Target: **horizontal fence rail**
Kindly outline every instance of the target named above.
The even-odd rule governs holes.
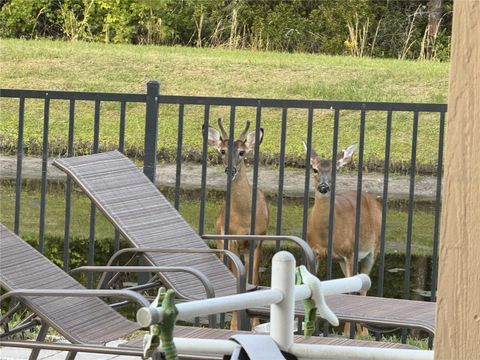
[[[48,212],[47,192],[49,143],[52,122],[51,103],[56,100],[69,100],[68,121],[66,128],[67,148],[65,156],[74,156],[78,102],[83,100],[92,104],[92,153],[100,151],[100,133],[107,124],[102,122],[101,110],[105,103],[117,103],[119,107],[117,149],[125,153],[126,125],[129,119],[127,111],[130,103],[145,104],[144,171],[151,181],[155,181],[158,149],[157,144],[161,138],[162,106],[176,106],[177,132],[176,136],[174,194],[171,201],[178,210],[182,212],[182,178],[189,175],[183,165],[185,130],[188,126],[188,112],[193,106],[202,109],[201,119],[204,129],[217,126],[212,114],[213,107],[223,107],[230,113],[224,121],[228,137],[235,138],[234,128],[236,124],[244,126],[245,120],[238,117],[239,109],[251,108],[255,114],[251,132],[255,125],[255,146],[252,164],[253,169],[250,217],[248,221],[251,235],[255,232],[259,184],[261,177],[259,152],[261,148],[258,140],[267,109],[277,109],[280,113],[277,124],[279,152],[276,200],[268,202],[277,209],[270,212],[270,223],[275,225],[275,234],[296,235],[306,238],[312,185],[310,163],[315,111],[331,110],[332,143],[331,158],[335,165],[339,148],[339,128],[347,123],[341,112],[346,110],[359,112],[355,125],[350,118],[347,124],[359,130],[358,151],[356,155],[357,191],[355,230],[355,259],[359,258],[361,206],[359,193],[364,190],[363,180],[364,164],[364,143],[369,130],[365,124],[372,112],[381,112],[385,123],[384,158],[381,204],[382,212],[376,295],[385,296],[386,265],[385,261],[387,222],[390,180],[389,168],[392,149],[392,125],[398,112],[407,113],[413,123],[410,138],[411,153],[409,175],[409,193],[407,203],[407,221],[405,231],[405,250],[402,296],[409,299],[412,295],[411,280],[412,251],[414,220],[415,184],[417,168],[418,127],[424,113],[438,114],[438,136],[431,139],[437,144],[436,171],[436,185],[434,199],[434,214],[433,247],[431,251],[431,270],[427,282],[431,292],[428,300],[434,301],[437,283],[439,223],[441,204],[441,188],[443,161],[443,142],[447,104],[366,102],[348,101],[242,98],[162,95],[159,82],[149,81],[145,94],[0,89],[0,99],[18,99],[18,138],[16,146],[16,158],[15,205],[12,226],[17,235],[21,230],[21,196],[24,177],[22,170],[24,159],[24,133],[29,120],[27,99],[43,99],[43,121],[42,162],[40,194],[40,210],[38,228],[38,249],[43,252],[48,245],[45,222]],[[306,131],[303,136],[307,145],[304,174],[301,231],[297,234],[284,233],[284,198],[286,146],[288,141],[288,123],[292,109],[303,109],[307,112],[304,119]],[[199,193],[198,222],[191,225],[198,227],[199,235],[205,235],[207,216],[206,211],[209,185],[207,179],[209,164],[207,131],[199,129],[198,136],[202,139],[201,152],[201,179],[198,185]],[[72,195],[74,188],[71,179],[67,178],[65,185],[65,199],[63,253],[63,268],[68,271],[71,267]],[[229,161],[226,173],[226,184],[224,200],[226,217],[223,227],[228,234],[231,223],[230,215],[235,202],[232,193],[232,158],[233,142],[229,142]],[[329,227],[325,278],[330,279],[333,275],[333,226],[342,226],[331,211],[328,217]],[[95,261],[95,250],[96,212],[93,204],[90,209],[87,264],[92,265]],[[334,207],[336,187],[337,170],[333,165],[330,208]],[[249,256],[249,280],[252,280],[254,243],[251,242]],[[116,231],[112,236],[112,250],[120,249],[120,235]],[[281,248],[278,241],[275,246],[275,252]],[[91,277],[87,280],[91,286],[94,281]],[[359,267],[355,260],[355,271]],[[226,240],[224,246],[229,247]]]

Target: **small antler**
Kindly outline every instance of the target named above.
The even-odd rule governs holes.
[[[250,124],[250,121],[247,120],[246,123],[245,129],[244,129],[239,138],[239,140],[243,140],[242,141],[246,139],[247,132],[249,128]]]
[[[222,123],[222,119],[220,118],[218,118],[218,124],[220,131],[221,131],[223,140],[224,140],[228,139],[228,135],[224,128]]]

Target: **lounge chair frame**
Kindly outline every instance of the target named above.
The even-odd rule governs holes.
[[[110,210],[108,202],[111,195],[104,183],[112,179],[116,180],[116,176],[121,176],[132,184],[137,184],[155,196],[155,201],[161,201],[163,208],[171,217],[182,218],[150,181],[131,161],[118,151],[108,152],[72,158],[56,159],[53,164],[66,173],[79,185],[113,225],[130,243],[135,248],[139,248],[137,254],[144,253],[150,265],[162,265],[153,255],[165,251],[161,250],[149,251],[153,246],[144,246],[135,241],[116,213]],[[377,326],[376,330],[386,327],[389,329],[399,327],[418,328],[433,334],[435,319],[435,304],[429,302],[371,297],[359,297],[352,295],[337,295],[327,299],[341,320],[357,322],[371,326]],[[304,263],[310,271],[314,272],[316,260],[312,250],[304,240],[294,236],[227,235],[204,235],[200,238],[186,222],[178,220],[183,230],[188,232],[196,246],[206,247],[205,243],[201,244],[201,240],[216,240],[220,239],[256,241],[263,240],[283,240],[292,241],[301,247]],[[253,316],[268,315],[268,308],[248,309],[246,313],[240,313],[239,320],[240,329],[248,329],[247,314]],[[250,290],[240,286],[246,282],[237,278],[235,287],[231,286],[224,288],[223,293],[216,294],[222,296]],[[178,289],[168,278],[160,274],[165,284],[174,289],[184,298],[193,300],[198,299],[198,294],[186,294]],[[297,314],[302,315],[303,309],[300,304],[297,310]],[[100,200],[99,195],[102,191],[107,193]],[[216,258],[212,263],[221,262]],[[187,249],[185,253],[190,253],[192,249]]]

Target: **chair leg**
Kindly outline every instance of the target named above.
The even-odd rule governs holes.
[[[74,360],[77,354],[77,352],[70,351],[70,353],[69,351],[66,357],[65,360]]]
[[[43,322],[42,323],[42,324],[36,340],[40,342],[45,340],[49,326],[47,323]],[[33,349],[29,357],[29,360],[35,360],[38,358],[40,351],[40,349]]]

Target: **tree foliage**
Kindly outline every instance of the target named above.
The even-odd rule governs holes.
[[[392,57],[406,59],[426,59],[448,60],[451,30],[451,17],[452,0],[262,0],[24,0],[0,0],[0,37],[31,38],[43,37],[70,40],[97,41],[112,43],[175,45],[206,47],[248,48],[256,50],[265,50],[335,54],[348,54],[359,56]]]

